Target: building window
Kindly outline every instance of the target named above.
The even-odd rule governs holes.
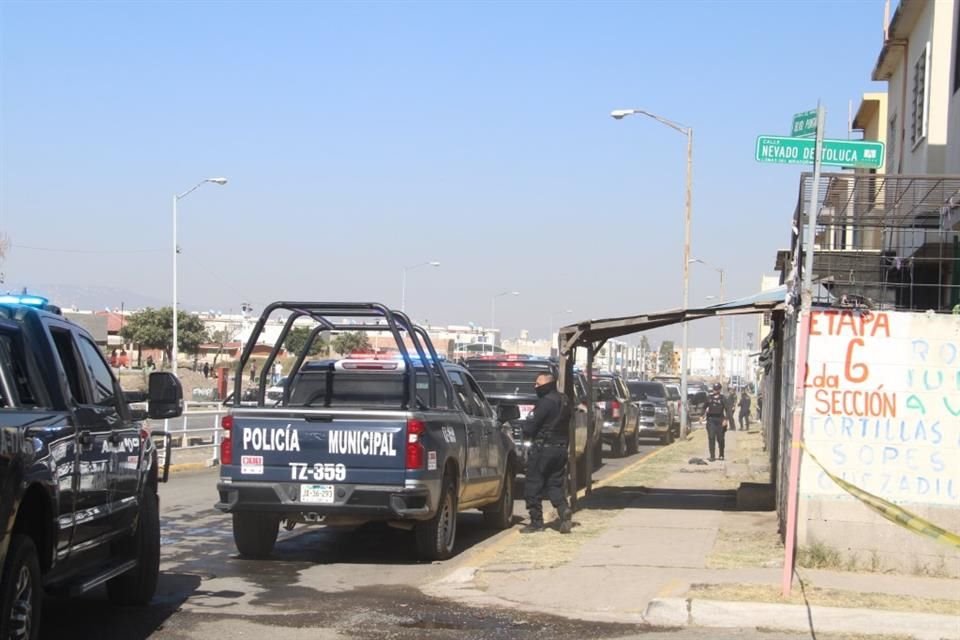
[[[954,52],[953,69],[954,73],[953,84],[954,93],[960,90],[960,10],[956,10],[956,18],[957,22],[954,41]]]
[[[911,142],[915,146],[925,138],[927,133],[927,79],[929,47],[928,42],[915,62],[913,68],[911,131]]]

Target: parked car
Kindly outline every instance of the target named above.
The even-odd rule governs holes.
[[[680,423],[681,417],[681,396],[679,384],[664,384],[667,392],[667,403],[671,413],[671,426],[674,427],[675,436],[679,436]]]
[[[638,437],[650,437],[657,438],[662,444],[670,444],[674,437],[674,430],[672,424],[672,418],[668,403],[667,391],[663,383],[651,381],[629,381],[628,386],[633,397],[638,399],[640,404],[639,427]]]
[[[709,390],[707,384],[700,381],[689,381],[687,391],[688,399],[688,417],[690,421],[700,420],[705,416],[707,401]]]
[[[148,392],[124,392],[90,333],[64,318],[58,309],[37,296],[4,296],[0,306],[0,542],[0,638],[35,639],[39,633],[44,592],[73,598],[105,584],[108,599],[120,605],[146,605],[153,598],[158,580],[160,557],[160,528],[158,483],[166,480],[171,440],[164,435],[164,463],[160,462],[156,445],[141,423],[145,418],[174,418],[182,413],[182,390],[176,377],[166,372],[151,372]],[[130,404],[148,402],[147,410],[131,408]]]
[[[593,376],[593,383],[596,405],[601,413],[601,437],[603,442],[610,445],[613,457],[621,457],[636,452],[639,447],[639,415],[640,409],[623,380],[618,374],[598,373]]]

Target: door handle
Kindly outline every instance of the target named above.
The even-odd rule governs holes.
[[[93,436],[89,430],[81,430],[79,436],[79,441],[81,446],[87,447],[92,446],[94,440]]]

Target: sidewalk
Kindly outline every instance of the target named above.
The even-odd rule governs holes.
[[[728,432],[726,462],[689,464],[691,457],[707,458],[705,433],[698,429],[688,440],[666,447],[608,479],[580,504],[573,533],[565,537],[554,531],[524,536],[511,532],[442,581],[431,586],[429,593],[484,605],[496,605],[603,621],[645,622],[659,626],[698,626],[779,628],[820,632],[898,635],[931,638],[960,638],[960,581],[928,577],[800,569],[791,600],[780,597],[783,554],[774,511],[737,511],[737,488],[744,482],[767,482],[768,470],[759,433]]]

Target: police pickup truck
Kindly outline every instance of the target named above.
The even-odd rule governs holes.
[[[168,467],[159,469],[156,445],[140,423],[144,418],[173,418],[182,412],[182,392],[178,380],[169,373],[152,373],[148,393],[122,391],[97,345],[85,330],[63,318],[58,309],[39,296],[0,296],[0,536],[0,638],[37,639],[44,591],[62,595],[78,595],[105,583],[109,598],[117,604],[147,604],[154,594],[159,573],[160,533],[158,482],[165,481]],[[130,404],[149,400],[148,411],[131,409]],[[169,437],[165,437],[165,461],[169,461]]]
[[[239,361],[234,396],[238,398],[242,372],[272,313],[288,314],[283,329],[260,372],[256,407],[233,403],[223,421],[218,509],[232,514],[234,540],[241,555],[260,559],[273,551],[281,522],[289,529],[300,523],[352,527],[375,521],[414,531],[418,554],[425,559],[445,559],[453,554],[458,510],[482,508],[487,525],[503,529],[512,525],[514,479],[517,459],[511,436],[500,424],[515,417],[516,409],[497,416],[467,369],[441,361],[423,328],[413,325],[404,314],[375,303],[276,302],[264,309]],[[361,332],[381,344],[387,339],[392,350],[311,361],[306,359],[320,333]],[[279,401],[266,398],[267,378],[293,326],[313,326],[307,341],[292,363]]]

